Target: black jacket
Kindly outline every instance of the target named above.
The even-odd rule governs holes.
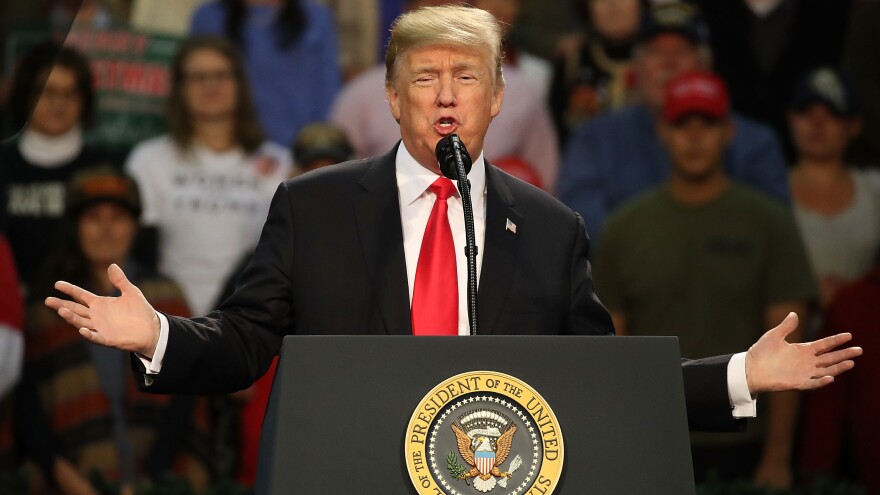
[[[360,335],[411,334],[410,306],[395,168],[396,149],[382,157],[345,163],[322,169],[281,184],[273,199],[263,233],[250,263],[239,278],[235,292],[217,311],[203,318],[186,319],[169,316],[170,331],[161,373],[139,381],[150,392],[217,393],[244,389],[263,374],[278,351],[283,335]],[[555,199],[487,164],[486,234],[478,297],[481,333],[491,335],[614,335],[611,318],[594,293],[587,254],[589,243],[581,217]],[[726,371],[728,356],[683,362],[688,412],[692,429],[735,429],[728,402]],[[145,371],[138,360],[133,360],[136,374]],[[517,225],[515,234],[506,228],[508,219]]]

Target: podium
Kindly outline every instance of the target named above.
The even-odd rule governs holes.
[[[677,337],[491,336],[461,337],[352,336],[289,336],[285,338],[262,430],[256,493],[262,495],[311,493],[406,494],[536,494],[690,495],[695,493]],[[556,462],[562,468],[548,490],[551,476],[542,474]],[[507,409],[490,411],[480,401]],[[509,376],[511,385],[491,376]],[[488,473],[495,461],[498,471]]]

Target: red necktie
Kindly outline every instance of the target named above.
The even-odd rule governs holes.
[[[414,286],[412,306],[412,326],[414,335],[458,335],[459,304],[456,259],[452,233],[449,223],[447,199],[455,193],[456,189],[451,180],[441,177],[428,188],[437,196],[426,227],[419,255]]]

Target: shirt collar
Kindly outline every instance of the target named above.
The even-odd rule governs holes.
[[[406,148],[405,144],[401,141],[396,157],[396,174],[399,193],[402,205],[408,206],[418,199],[439,176],[421,165],[412,156]],[[474,162],[468,176],[473,197],[475,191],[479,191],[481,197],[485,193],[486,179],[485,162],[482,152]]]

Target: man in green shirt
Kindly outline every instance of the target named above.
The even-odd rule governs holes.
[[[722,157],[733,135],[726,87],[720,79],[712,74],[692,73],[669,83],[660,135],[673,163],[669,181],[624,205],[608,220],[595,264],[595,284],[604,304],[610,310],[618,335],[678,335],[683,356],[726,354],[748,346],[762,333],[764,327],[794,311],[804,318],[809,302],[816,297],[816,287],[793,216],[786,206],[765,194],[726,178],[722,164]],[[694,461],[698,480],[701,466],[716,467],[729,478],[747,475],[754,469],[755,482],[785,489],[791,485],[791,445],[798,404],[796,393],[769,395],[763,447],[755,436],[744,436],[720,442],[718,438],[695,442]],[[746,444],[731,448],[728,444],[731,440]]]

